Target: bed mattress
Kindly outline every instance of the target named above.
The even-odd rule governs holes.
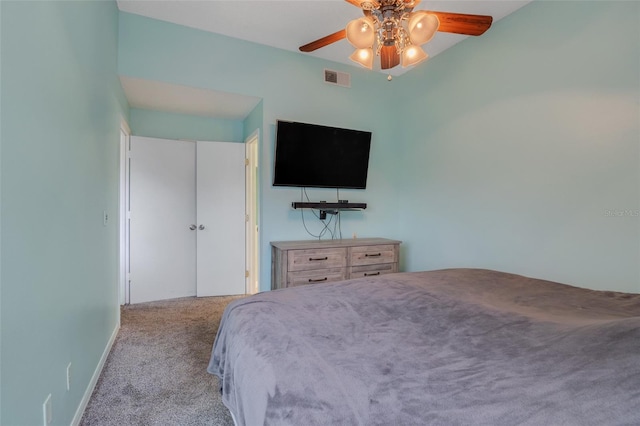
[[[562,284],[488,270],[454,269],[396,274],[266,292],[232,302],[225,310],[207,370],[221,379],[223,400],[239,425],[489,425],[567,425],[640,424],[640,295],[587,290]]]

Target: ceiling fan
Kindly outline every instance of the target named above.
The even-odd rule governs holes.
[[[431,40],[436,31],[475,36],[481,35],[491,26],[493,17],[484,15],[475,15],[425,10],[413,11],[421,0],[344,0],[362,9],[364,16],[349,22],[346,28],[299,47],[301,52],[311,52],[345,38],[356,48],[350,59],[371,70],[374,56],[380,56],[381,70],[390,69],[400,64],[404,67],[413,66],[429,57],[420,46]]]

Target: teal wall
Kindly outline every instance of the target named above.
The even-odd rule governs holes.
[[[70,424],[110,338],[118,325],[117,277],[118,151],[120,118],[127,115],[127,106],[116,74],[118,10],[114,2],[21,2],[1,1],[1,17],[1,179],[1,260],[1,404],[0,425],[43,425],[42,405],[47,395],[52,393],[53,423],[60,426]],[[72,362],[72,391],[66,391],[66,367]],[[103,210],[113,219],[103,226]]]
[[[483,37],[466,41],[401,78],[406,109],[401,119],[409,131],[402,135],[402,207],[399,211],[400,236],[404,241],[405,269],[414,270],[454,267],[477,267],[503,270],[592,288],[640,292],[640,107],[640,2],[607,1],[551,2],[534,2],[494,25]]]
[[[290,202],[301,198],[300,190],[271,187],[276,119],[287,119],[373,131],[369,183],[366,191],[341,191],[341,198],[370,203],[367,211],[343,214],[343,236],[381,236],[403,239],[402,266],[408,271],[449,267],[484,267],[531,275],[593,288],[640,291],[640,227],[636,213],[640,207],[638,130],[638,2],[534,2],[495,24],[483,37],[471,38],[388,83],[384,75],[124,13],[120,17],[119,73],[126,76],[262,97],[262,123],[243,127],[261,128],[261,289],[269,289],[270,241],[309,238],[303,228],[300,211],[290,209]],[[320,80],[325,66],[352,74],[351,89],[329,86]],[[310,190],[310,199],[335,199],[335,191]],[[631,212],[625,217],[612,217],[606,212]],[[604,24],[610,31],[598,31]]]
[[[117,220],[102,226],[102,211],[117,217],[119,121],[129,113],[116,74],[260,97],[263,102],[242,122],[212,124],[193,117],[169,117],[182,129],[176,137],[190,138],[190,120],[198,121],[198,132],[226,132],[239,142],[258,128],[261,135],[261,287],[268,289],[270,261],[269,241],[307,238],[299,214],[289,204],[300,197],[299,190],[271,187],[275,123],[280,118],[373,131],[369,189],[341,192],[341,198],[370,203],[367,211],[343,215],[343,236],[383,236],[403,239],[402,262],[406,270],[467,266],[493,268],[595,288],[640,292],[640,110],[640,2],[535,2],[500,21],[481,38],[470,38],[389,83],[384,75],[119,12],[113,2],[1,2],[0,7],[1,78],[0,179],[0,332],[0,424],[42,424],[42,402],[52,393],[54,424],[70,424],[109,339],[118,324],[117,279]],[[161,131],[163,137],[173,137],[170,128],[161,128],[162,114],[133,110],[132,129],[142,133]],[[324,67],[352,73],[352,88],[333,87],[321,81]],[[65,368],[70,361],[74,367],[71,393],[65,390]],[[311,199],[334,199],[334,191],[309,190]]]
[[[365,212],[345,213],[342,218],[343,235],[350,237],[354,232],[361,236],[397,236],[397,208],[395,187],[400,163],[395,154],[399,143],[395,133],[395,114],[391,108],[389,123],[374,118],[393,91],[384,75],[306,56],[121,12],[120,19],[119,73],[124,76],[259,97],[262,101],[262,117],[257,110],[245,122],[245,138],[256,128],[261,128],[261,189],[260,194],[261,218],[261,266],[260,283],[263,290],[270,288],[270,240],[310,239],[301,222],[301,210],[291,210],[291,202],[300,200],[300,190],[290,188],[272,188],[272,175],[275,125],[277,118],[373,131],[368,190],[340,191],[341,198],[370,203]],[[328,85],[323,80],[324,67],[352,73],[352,88],[345,88]],[[309,196],[315,200],[336,200],[336,191],[309,189]],[[320,232],[320,225],[307,210],[307,223],[312,232]]]
[[[243,134],[245,139],[252,135],[256,131],[262,133],[263,117],[264,113],[263,111],[262,100],[258,104],[243,121]]]
[[[181,139],[207,141],[243,142],[243,120],[234,120],[155,111],[131,108],[130,113],[130,119],[129,124],[132,135],[170,139]]]

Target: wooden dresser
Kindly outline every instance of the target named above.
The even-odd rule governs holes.
[[[398,272],[399,248],[401,241],[378,238],[359,238],[355,239],[290,241],[271,242],[272,250],[272,271],[271,288],[276,289],[318,283],[323,283],[361,277],[379,275],[389,273]]]

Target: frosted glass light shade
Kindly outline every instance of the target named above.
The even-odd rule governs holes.
[[[402,67],[408,67],[414,65],[427,59],[429,57],[420,46],[410,45],[402,52],[401,60],[402,62]]]
[[[360,49],[356,49],[353,54],[348,58],[368,69],[372,69],[373,63],[373,59],[374,57],[372,48],[364,48]]]
[[[346,27],[346,38],[355,48],[360,49],[370,48],[373,46],[375,39],[374,23],[372,19],[368,17],[362,17],[349,22]]]
[[[426,11],[419,11],[412,13],[408,23],[408,30],[411,43],[418,46],[424,44],[432,39],[439,27],[439,20],[437,16]]]

